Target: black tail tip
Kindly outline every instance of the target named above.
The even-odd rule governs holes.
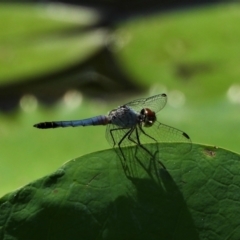
[[[46,129],[59,127],[59,125],[54,122],[41,122],[36,124],[35,124],[32,126],[40,129]]]

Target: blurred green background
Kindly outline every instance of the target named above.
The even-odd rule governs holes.
[[[168,93],[168,103],[158,116],[159,121],[187,132],[194,143],[201,143],[225,148],[239,153],[240,128],[240,4],[231,3],[183,9],[161,13],[144,14],[133,16],[125,21],[119,21],[112,26],[102,25],[102,13],[89,8],[50,4],[44,5],[10,5],[2,4],[0,8],[0,20],[1,24],[0,41],[0,176],[1,185],[0,196],[53,171],[65,162],[81,155],[105,149],[110,147],[105,138],[105,126],[41,130],[33,128],[33,124],[44,121],[81,119],[107,113],[111,109],[136,98],[162,93]]]

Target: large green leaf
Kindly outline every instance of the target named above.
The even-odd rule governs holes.
[[[240,184],[239,167],[240,156],[232,152],[223,149],[193,144],[192,151],[185,154],[180,154],[182,144],[160,144],[161,151],[160,158],[168,170],[165,170],[156,165],[153,171],[143,169],[137,160],[128,163],[135,171],[131,176],[126,177],[115,151],[109,150],[93,153],[68,162],[52,174],[29,184],[18,190],[3,197],[0,202],[0,239],[52,239],[72,239],[196,239],[239,239],[240,233],[240,203],[239,188]],[[148,165],[149,161],[139,160]]]

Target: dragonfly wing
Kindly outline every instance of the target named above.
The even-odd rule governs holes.
[[[130,107],[136,111],[139,112],[144,108],[148,108],[157,113],[158,112],[162,109],[163,109],[167,102],[167,95],[165,94],[160,94],[147,98],[143,98],[132,101],[124,105],[126,105]]]
[[[182,153],[186,153],[190,151],[192,146],[192,143],[190,137],[184,132],[180,130],[161,123],[157,121],[156,121],[153,126],[147,128],[143,128],[143,131],[147,134],[141,134],[141,141],[142,143],[163,142],[175,142],[184,143],[184,144],[181,149],[183,149],[181,151]]]

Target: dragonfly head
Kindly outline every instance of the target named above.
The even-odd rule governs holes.
[[[144,127],[151,127],[154,123],[156,120],[156,116],[155,112],[149,109],[149,108],[145,108],[141,110],[140,114],[142,121]]]

